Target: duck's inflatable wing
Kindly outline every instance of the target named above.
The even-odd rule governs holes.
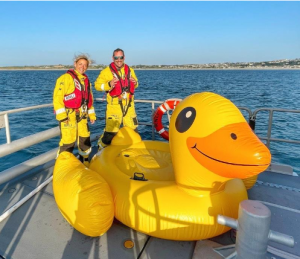
[[[64,217],[75,229],[84,234],[92,237],[101,236],[111,227],[114,216],[114,206],[111,191],[106,181],[97,173],[87,168],[72,154],[68,152],[64,152],[59,155],[56,161],[53,176],[53,184],[54,196],[59,209]]]

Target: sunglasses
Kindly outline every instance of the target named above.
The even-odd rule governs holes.
[[[124,56],[114,56],[114,60],[118,60],[119,59],[123,60],[124,58]]]

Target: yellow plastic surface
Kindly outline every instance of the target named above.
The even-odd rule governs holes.
[[[237,219],[239,203],[247,198],[246,186],[261,172],[267,168],[271,160],[270,152],[252,131],[237,107],[227,99],[212,93],[193,94],[182,101],[176,108],[171,118],[170,125],[170,144],[158,141],[142,141],[139,135],[130,128],[121,128],[109,146],[103,149],[94,156],[91,162],[90,169],[96,172],[106,180],[111,189],[114,202],[114,214],[117,219],[126,225],[138,231],[160,238],[175,240],[196,240],[210,238],[226,232],[230,228],[217,224],[217,218],[219,214]],[[134,173],[144,174],[145,180],[134,180]]]
[[[270,163],[271,157],[269,150],[259,139],[253,132],[246,121],[238,108],[229,100],[219,95],[213,93],[205,92],[191,95],[178,104],[172,116],[170,123],[170,146],[175,176],[177,184],[187,189],[194,189],[198,187],[212,187],[217,184],[221,184],[231,178],[238,178],[243,179],[251,177],[258,174],[266,169]],[[187,107],[192,107],[196,113],[194,122],[190,128],[183,133],[179,133],[176,129],[175,123],[180,124],[177,119]],[[185,163],[182,162],[178,157],[185,157]]]
[[[253,175],[255,176],[252,176],[248,178],[242,179],[242,181],[243,181],[246,188],[248,190],[252,188],[256,182],[258,177],[258,175]]]
[[[53,184],[54,196],[59,209],[63,216],[75,229],[84,234],[92,237],[101,236],[111,227],[114,216],[114,205],[110,189],[106,181],[97,173],[87,168],[72,154],[68,152],[62,152],[57,159],[55,165],[53,176]]]

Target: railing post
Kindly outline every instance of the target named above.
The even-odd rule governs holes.
[[[251,201],[247,200],[240,203],[239,211],[238,228],[236,240],[236,249],[237,255],[236,259],[241,259],[245,258],[250,259],[265,259],[267,251],[268,240],[268,236],[270,228],[271,218],[271,212],[267,207],[260,203],[256,201]]]
[[[6,114],[8,113],[4,114],[4,118],[5,124],[6,133],[7,143],[11,143],[10,129],[9,124],[8,114]]]
[[[267,141],[266,145],[269,149],[270,147],[270,142],[271,134],[272,126],[273,114],[273,110],[270,110],[269,117],[268,128],[267,137]]]
[[[152,140],[155,140],[155,134],[154,125],[152,122]],[[155,106],[154,108],[154,102],[152,102],[152,111],[151,120],[152,120],[154,112],[156,112],[154,110]]]
[[[237,234],[235,248],[235,252],[225,259],[233,258],[238,259],[265,259],[267,254],[268,242],[269,240],[285,245],[292,247],[294,246],[294,238],[290,236],[270,230],[271,216],[271,211],[264,205],[261,202],[252,200],[245,200],[240,203],[239,207],[238,220],[235,220],[226,216],[218,215],[218,223],[224,225],[231,227],[237,230]]]
[[[251,129],[255,132],[255,129],[256,119],[255,115],[253,115],[249,117],[249,125]]]

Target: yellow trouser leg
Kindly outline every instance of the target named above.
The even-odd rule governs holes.
[[[100,137],[98,141],[98,145],[99,149],[100,150],[110,144],[113,137],[115,136],[119,129],[122,122],[122,112],[121,108],[119,104],[109,104],[107,105],[106,116],[106,123],[105,127],[104,132]]]
[[[89,126],[87,120],[88,119],[83,119],[79,122],[78,123],[78,137],[77,141],[79,154],[84,157],[88,157],[91,152],[91,148],[90,133]]]
[[[100,137],[98,141],[98,146],[99,150],[100,150],[110,144],[112,139],[116,134],[119,130],[121,124],[123,121],[123,125],[131,128],[135,130],[138,126],[137,116],[135,110],[134,101],[131,102],[129,108],[128,106],[128,111],[127,108],[127,104],[129,104],[129,100],[122,100],[123,106],[123,111],[121,107],[119,103],[110,104],[110,103],[107,104],[106,117],[106,124],[104,132]],[[127,110],[127,111],[124,117],[122,112],[124,112]]]
[[[68,152],[72,153],[76,142],[77,134],[77,125],[76,121],[72,121],[71,120],[64,122],[60,122],[59,126],[60,128],[61,134],[61,138],[59,144],[59,149],[58,154],[59,154],[64,151],[68,151]]]
[[[135,130],[138,126],[138,122],[137,117],[135,110],[134,102],[131,102],[131,105],[130,105],[126,114],[123,118],[123,125],[131,128]]]

